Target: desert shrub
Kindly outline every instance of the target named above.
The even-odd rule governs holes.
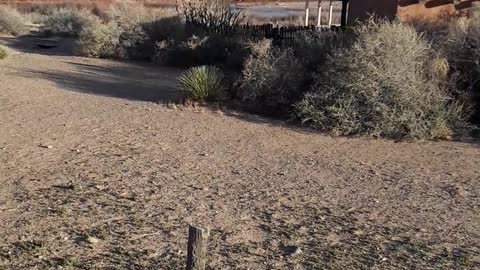
[[[0,60],[1,60],[5,59],[8,55],[7,50],[2,46],[0,46]]]
[[[356,28],[356,38],[351,47],[338,50],[315,75],[313,86],[296,105],[295,113],[302,121],[316,128],[333,132],[338,135],[365,134],[377,137],[402,138],[439,138],[451,136],[453,131],[463,120],[463,109],[460,103],[455,101],[432,71],[431,60],[434,56],[430,44],[411,27],[395,22],[376,22],[372,20]]]
[[[443,44],[451,68],[450,75],[454,81],[458,90],[469,93],[472,99],[472,105],[476,107],[476,111],[472,118],[473,123],[480,124],[480,8],[476,7],[468,19],[460,19],[459,21],[453,22],[449,29],[447,38]]]
[[[16,35],[23,33],[24,33],[27,29],[25,25],[25,20],[21,14],[16,10],[8,7],[6,6],[0,5],[0,33],[6,33]]]
[[[71,36],[77,37],[84,28],[95,22],[98,18],[90,11],[86,9],[62,8],[52,8],[48,13],[46,18],[45,18],[44,22],[48,30],[56,34],[66,35]]]
[[[306,69],[310,72],[315,71],[327,61],[328,56],[332,55],[337,50],[348,46],[351,41],[352,34],[348,32],[328,31],[313,31],[311,32],[304,32],[297,37],[295,44],[292,48],[295,54],[300,60]]]
[[[221,99],[225,90],[225,87],[223,75],[219,69],[213,66],[200,66],[191,68],[184,72],[178,79],[179,90],[183,93],[188,100],[201,102],[214,101]]]
[[[239,91],[241,97],[244,101],[268,107],[270,109],[277,109],[288,110],[290,105],[297,101],[303,91],[301,87],[303,83],[304,75],[304,69],[301,62],[295,55],[291,48],[273,48],[270,40],[262,40],[251,45],[252,54],[246,61],[242,74],[242,78]]]
[[[241,15],[241,11],[232,10],[231,6],[232,2],[229,0],[211,0],[207,1],[201,0],[181,0],[178,5],[178,7],[187,24],[200,25],[213,29],[234,31],[244,18]]]
[[[46,20],[48,17],[47,15],[37,11],[33,11],[31,12],[27,12],[22,14],[25,19],[25,21],[36,24],[43,24]]]
[[[176,21],[175,16],[177,13],[173,9],[167,8],[154,10],[146,8],[142,5],[126,3],[124,2],[113,6],[106,14],[106,20],[116,23],[121,31],[119,41],[118,54],[120,58],[136,59],[140,59],[144,60],[152,58],[154,53],[154,45],[157,40],[156,36],[164,30],[171,30],[170,26]],[[172,18],[171,21],[167,19]]]
[[[107,23],[103,23],[98,20],[83,28],[79,35],[77,42],[79,53],[84,56],[90,57],[105,58],[109,58],[117,56],[117,51],[119,44],[120,30],[117,24],[111,22]]]
[[[185,68],[202,65],[214,65],[231,70],[239,71],[242,68],[244,59],[248,56],[248,50],[246,46],[241,40],[223,36],[214,33],[207,35],[203,32],[199,31],[198,35],[193,34],[188,37],[185,32],[174,37],[167,37],[156,42],[152,61],[166,65]]]

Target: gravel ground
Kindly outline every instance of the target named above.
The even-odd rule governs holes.
[[[476,142],[398,142],[360,138],[336,138],[254,116],[226,110],[184,107],[167,104],[177,98],[175,79],[179,71],[141,64],[123,63],[66,56],[17,53],[0,63],[0,269],[181,269],[185,263],[188,223],[210,226],[212,233],[208,248],[208,269],[480,269],[480,199],[480,144]],[[301,254],[291,254],[300,247]]]

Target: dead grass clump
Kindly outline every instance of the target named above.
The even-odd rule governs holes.
[[[6,6],[0,5],[0,33],[3,33],[17,35],[26,32],[27,30],[24,17],[16,10]]]
[[[443,138],[451,136],[458,125],[463,122],[463,107],[448,93],[440,79],[432,72],[431,60],[434,55],[429,43],[411,27],[397,22],[376,21],[372,20],[356,28],[356,39],[350,48],[337,51],[315,75],[312,88],[296,106],[296,115],[304,122],[316,128],[333,132],[339,135],[366,134],[377,137],[422,139],[423,138]]]
[[[7,50],[2,46],[0,46],[0,60],[1,60],[5,59],[8,55]]]

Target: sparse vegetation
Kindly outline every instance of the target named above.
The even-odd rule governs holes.
[[[218,68],[211,66],[200,66],[191,68],[184,72],[178,79],[179,90],[184,94],[187,100],[202,102],[211,101],[216,101],[222,98],[225,90],[224,78],[221,72]]]
[[[472,11],[470,18],[465,18],[453,23],[449,29],[445,44],[445,49],[451,69],[450,74],[451,78],[455,81],[457,89],[462,92],[467,93],[471,96],[472,105],[476,107],[476,111],[472,119],[476,124],[480,124],[480,37],[480,6]]]
[[[0,46],[0,60],[1,60],[5,59],[8,55],[7,50],[2,46]]]
[[[456,126],[463,121],[463,107],[443,88],[440,79],[432,72],[431,60],[434,56],[430,44],[411,27],[395,22],[376,22],[372,20],[356,29],[357,39],[350,48],[337,51],[315,76],[312,88],[296,106],[297,115],[303,122],[320,129],[332,131],[338,135],[366,134],[377,137],[402,138],[444,138],[452,135]]]
[[[0,33],[3,33],[17,35],[23,33],[27,30],[25,23],[25,20],[21,14],[16,10],[6,6],[0,5]]]
[[[232,0],[212,0],[208,1],[198,0],[181,0],[179,3],[179,9],[187,23],[190,23],[194,25],[204,26],[216,30],[224,30],[235,31],[243,19],[241,15],[241,11],[236,11],[231,9]]]
[[[316,33],[305,34],[299,37],[294,47],[279,48],[272,46],[271,40],[267,40],[251,43],[251,55],[244,64],[243,75],[240,85],[240,95],[243,100],[260,106],[271,111],[272,109],[281,114],[289,113],[292,109],[292,105],[301,99],[302,94],[308,90],[312,80],[312,75],[319,67],[323,66],[328,56],[337,48],[343,47],[346,40],[343,34],[332,32],[320,32]]]
[[[117,53],[117,49],[120,41],[119,40],[121,32],[117,24],[112,22],[104,24],[98,21],[95,21],[84,28],[80,33],[78,39],[78,46],[80,54],[88,57],[109,58],[115,57]]]
[[[90,11],[86,9],[62,8],[54,8],[49,10],[44,22],[48,30],[56,34],[71,36],[77,37],[83,29],[94,23],[98,18]]]
[[[150,60],[165,65],[184,68],[197,67],[187,71],[178,81],[187,98],[204,102],[217,99],[219,92],[214,88],[220,88],[232,98],[237,99],[270,114],[295,118],[310,126],[342,135],[365,134],[377,137],[402,138],[443,138],[452,136],[463,125],[472,98],[478,100],[480,51],[479,12],[451,28],[443,51],[436,52],[426,38],[412,27],[397,22],[371,21],[356,28],[354,33],[329,31],[309,32],[295,37],[294,45],[273,45],[271,40],[261,40],[255,35],[238,28],[243,18],[238,11],[232,11],[229,0],[201,1],[179,1],[178,13],[171,9],[151,9],[123,2],[115,5],[108,11],[94,15],[91,11],[68,8],[49,9],[32,16],[24,15],[32,21],[43,21],[51,32],[76,36],[80,54],[91,57]],[[18,20],[22,15],[4,7],[1,12],[10,12]],[[226,69],[224,78],[218,67]]]
[[[252,54],[246,62],[243,71],[243,77],[240,88],[241,96],[244,101],[251,102],[274,109],[288,108],[295,100],[299,98],[302,90],[301,86],[303,82],[304,75],[304,71],[300,61],[295,56],[292,49],[282,49],[272,48],[271,40],[263,40],[251,45]]]

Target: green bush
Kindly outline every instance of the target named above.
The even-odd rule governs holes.
[[[80,33],[77,41],[79,52],[82,56],[101,58],[111,58],[117,56],[117,51],[119,44],[120,30],[117,24],[111,22],[103,24],[98,20],[83,28],[83,29]]]
[[[0,60],[1,60],[5,59],[8,55],[7,50],[2,46],[0,46]]]
[[[445,42],[443,42],[445,50],[451,69],[450,76],[455,83],[458,91],[469,93],[472,101],[472,106],[475,106],[476,111],[471,120],[476,124],[480,124],[480,8],[476,7],[468,19],[466,18],[456,21],[451,25]]]
[[[85,9],[63,8],[54,8],[49,11],[46,18],[44,19],[44,23],[49,31],[58,34],[77,37],[83,29],[87,27],[99,19],[90,11]]]
[[[25,25],[25,20],[21,14],[17,10],[4,6],[0,5],[0,33],[4,33],[16,35],[23,33],[27,31],[27,27]]]
[[[435,57],[430,44],[411,27],[395,22],[376,22],[372,20],[356,28],[356,38],[351,47],[336,51],[315,75],[312,88],[296,106],[295,115],[304,122],[316,128],[333,132],[340,135],[365,134],[377,137],[402,138],[442,138],[451,136],[455,128],[463,123],[464,110],[459,102],[455,101],[431,67],[431,59]]]
[[[191,68],[184,72],[178,79],[178,85],[180,90],[188,100],[201,102],[214,101],[221,99],[225,90],[224,78],[221,72],[218,68],[211,66],[200,66]]]

